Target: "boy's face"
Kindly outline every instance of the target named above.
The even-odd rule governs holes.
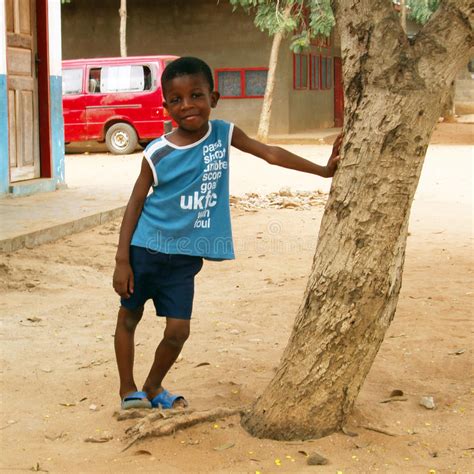
[[[181,129],[192,132],[206,128],[212,108],[216,107],[219,97],[219,93],[215,91],[210,91],[210,85],[203,74],[190,74],[176,77],[165,84],[163,89],[164,101],[163,105],[173,119]]]

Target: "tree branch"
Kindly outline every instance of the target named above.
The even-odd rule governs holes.
[[[416,37],[413,47],[415,55],[419,57],[419,74],[425,80],[427,84],[431,83],[434,88],[447,86],[454,78],[457,72],[467,61],[474,45],[473,24],[474,2],[470,0],[445,0]]]
[[[371,54],[376,55],[380,52],[387,51],[388,46],[398,47],[400,40],[404,36],[399,17],[394,8],[391,0],[333,0],[332,5],[337,23],[342,34],[346,32],[353,36],[357,34],[359,35],[370,28],[371,32]]]
[[[474,44],[473,27],[474,2],[470,0],[444,0],[437,11],[411,43],[401,26],[400,19],[395,11],[391,0],[333,0],[333,5],[341,37],[341,41],[346,95],[362,97],[366,86],[371,84],[396,93],[418,89],[426,87],[433,92],[439,89],[446,89],[454,79],[458,70],[466,64]],[[357,98],[353,103],[358,104]]]
[[[400,61],[403,61],[402,54],[405,49],[409,47],[408,39],[402,28],[398,15],[394,9],[391,0],[342,0],[333,2],[338,28],[341,35],[341,47],[344,60],[344,76],[346,85],[353,81],[363,85],[376,82],[386,88],[382,78],[394,75],[390,72],[384,76],[384,71],[392,71],[398,68]]]
[[[395,83],[395,76],[394,71],[399,71],[399,65],[404,60],[403,53],[409,46],[408,39],[402,28],[398,16],[393,7],[391,0],[333,0],[332,4],[341,38],[341,51],[343,59],[343,72],[346,103],[346,127],[350,128],[357,109],[367,93],[367,89],[371,84],[386,90],[394,85],[399,88],[400,82]]]

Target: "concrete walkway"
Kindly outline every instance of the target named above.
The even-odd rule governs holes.
[[[103,153],[99,154],[66,155],[66,179],[69,189],[23,197],[0,199],[0,252],[10,252],[25,247],[30,248],[109,221],[122,215],[141,165],[141,153],[125,156],[115,156]],[[435,212],[440,202],[449,202],[453,207],[464,208],[462,226],[466,232],[472,224],[472,146],[430,146],[420,184],[416,195],[412,218],[417,217],[416,210],[423,208],[425,212]],[[320,190],[327,193],[331,180],[268,165],[262,160],[232,149],[231,194],[240,195],[249,192],[268,193],[287,186],[297,190]],[[325,145],[284,145],[291,151],[321,164],[325,164],[332,147]]]
[[[123,212],[126,203],[124,199],[116,199],[113,194],[99,193],[92,197],[91,194],[80,189],[69,189],[23,197],[7,198],[0,200],[0,252],[10,252],[25,247],[30,248],[95,226],[120,216]]]

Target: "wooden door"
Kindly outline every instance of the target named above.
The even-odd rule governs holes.
[[[343,89],[342,66],[342,61],[340,57],[335,57],[334,60],[334,123],[335,127],[343,127],[344,111],[344,96]]]
[[[39,131],[38,110],[38,84],[36,66],[36,0],[6,0],[7,50],[7,67],[9,138],[10,178],[12,182],[40,177]]]

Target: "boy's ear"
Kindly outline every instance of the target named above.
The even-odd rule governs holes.
[[[218,101],[220,97],[220,93],[218,91],[214,91],[212,92],[211,93],[211,108],[215,108],[217,105]]]

